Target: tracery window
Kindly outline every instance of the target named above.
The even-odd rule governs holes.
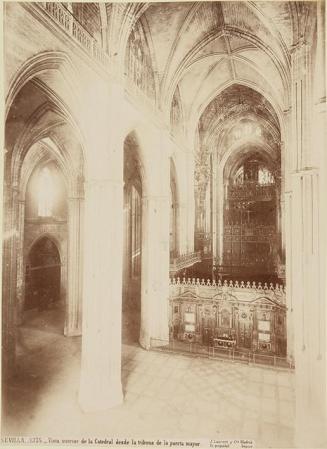
[[[258,180],[259,184],[263,185],[264,184],[271,184],[275,183],[273,174],[265,167],[260,167],[258,171]]]
[[[244,168],[242,165],[238,170],[236,174],[235,175],[234,180],[234,184],[238,185],[243,184],[244,180]]]
[[[140,21],[138,21],[131,33],[129,37],[126,54],[125,65],[126,74],[130,80],[152,100],[155,101],[155,82],[151,56],[145,32]]]
[[[44,167],[40,173],[38,187],[38,217],[51,217],[53,212],[54,196],[54,182],[48,167]]]

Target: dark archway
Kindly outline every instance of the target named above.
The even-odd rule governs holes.
[[[61,266],[60,255],[56,245],[49,237],[43,237],[36,242],[32,247],[28,256],[28,261],[26,265],[25,282],[25,295],[24,310],[37,309],[40,311],[51,308],[56,303],[60,300]]]
[[[141,311],[141,279],[142,257],[142,182],[138,143],[135,135],[132,133],[127,136],[124,145],[124,254],[123,271],[122,332],[122,337],[123,343],[132,344],[138,343],[140,335]]]

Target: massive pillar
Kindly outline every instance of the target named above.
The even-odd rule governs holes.
[[[3,274],[2,281],[2,378],[5,380],[10,377],[14,373],[15,363],[16,324],[15,319],[16,306],[17,266],[16,254],[17,244],[17,204],[18,192],[17,188],[4,183],[4,200],[3,209],[4,213],[3,226],[3,263],[2,270]]]
[[[280,143],[281,165],[280,190],[280,195],[279,200],[277,203],[277,208],[279,216],[278,227],[278,231],[280,238],[279,242],[280,242],[281,259],[280,263],[285,265],[285,260],[286,250],[285,246],[286,232],[285,205],[285,168],[286,170],[285,163],[286,165],[285,157],[286,159],[285,150],[285,143],[284,141]]]
[[[91,125],[85,131],[88,137],[88,155],[84,197],[83,290],[83,325],[81,374],[79,399],[82,409],[87,412],[107,409],[122,402],[121,367],[121,325],[122,303],[122,267],[123,245],[123,144],[115,118],[120,112],[116,110],[124,102],[118,86],[114,86],[108,96],[98,95],[94,100],[101,113],[96,121],[90,120]],[[115,127],[110,127],[110,123],[115,123]]]
[[[150,345],[156,346],[168,341],[169,337],[168,332],[168,310],[169,288],[169,199],[166,197],[162,197],[150,195],[142,198],[142,212],[143,224],[142,231],[143,235],[142,242],[142,294],[141,317],[140,343],[144,348],[149,349]]]
[[[213,264],[217,263],[216,262],[217,252],[217,215],[216,217],[217,211],[217,169],[216,152],[213,152],[211,160],[211,212],[211,230],[212,250]]]
[[[322,245],[323,233],[320,214],[326,208],[322,199],[324,193],[321,189],[321,177],[324,172],[322,154],[319,147],[324,145],[324,129],[323,125],[313,132],[314,123],[325,110],[319,112],[312,102],[312,50],[310,45],[304,42],[299,42],[292,52],[292,128],[293,144],[291,165],[292,169],[291,182],[291,211],[292,229],[291,252],[292,302],[294,310],[294,341],[296,401],[296,427],[295,442],[298,447],[325,447],[327,438],[326,431],[326,336],[325,332],[326,320],[325,292],[321,287],[321,264],[326,250]],[[315,77],[315,83],[322,81]],[[322,63],[317,59],[316,64]]]
[[[183,198],[183,200],[178,202],[178,216],[177,225],[178,243],[178,251],[177,256],[188,253],[187,252],[188,242],[186,230],[187,228],[187,204],[185,200],[185,198]]]
[[[147,156],[147,185],[142,200],[142,268],[141,319],[140,344],[147,349],[151,346],[164,345],[169,339],[168,316],[169,284],[169,214],[170,204],[169,165],[169,153],[164,145],[169,145],[169,141],[162,133],[158,133],[154,138],[150,139],[145,152]],[[157,161],[158,173],[150,163],[151,159]],[[152,173],[149,172],[152,167]]]
[[[293,270],[292,265],[293,258],[292,251],[292,231],[293,227],[292,218],[292,212],[293,208],[292,199],[292,187],[291,178],[292,164],[291,162],[292,158],[291,143],[292,141],[291,110],[289,109],[284,112],[284,140],[281,145],[281,156],[282,160],[281,169],[281,176],[282,180],[281,185],[281,194],[284,199],[284,213],[282,213],[282,254],[285,250],[285,265],[286,287],[287,315],[287,357],[290,363],[294,363],[294,310],[293,303],[292,280],[292,274]]]
[[[214,196],[215,200],[215,214],[214,219],[216,227],[216,250],[214,255],[216,259],[216,263],[219,265],[223,265],[223,248],[224,226],[224,202],[227,198],[227,184],[224,184],[224,180],[223,171],[224,167],[222,165],[218,165],[217,158],[215,155],[215,165],[214,169],[216,172],[215,181],[213,187],[215,194]]]
[[[194,250],[194,239],[195,217],[195,203],[194,192],[195,194],[194,187],[194,170],[195,166],[194,159],[194,153],[190,151],[186,154],[187,176],[187,190],[188,194],[187,209],[187,228],[185,232],[187,233],[187,253],[192,253]]]
[[[295,334],[294,342],[296,378],[296,443],[302,447],[318,447],[323,441],[325,425],[323,419],[325,415],[324,390],[326,382],[325,375],[326,371],[325,360],[325,344],[322,323],[325,319],[324,313],[323,294],[319,288],[319,253],[321,249],[319,243],[318,212],[318,201],[319,189],[318,184],[319,174],[317,169],[308,169],[300,171],[293,175],[293,187],[292,222],[297,224],[293,226],[292,235],[292,287],[294,314]]]
[[[186,151],[182,148],[178,148],[174,153],[175,153],[176,180],[178,197],[178,209],[177,207],[178,214],[176,230],[178,237],[178,255],[185,254],[187,253],[188,243],[187,222],[188,224],[188,184],[187,161],[188,155]]]
[[[25,205],[25,201],[19,198],[18,207],[18,213],[17,230],[18,234],[17,245],[17,280],[16,303],[16,324],[18,325],[22,324],[23,320],[23,314],[25,298],[24,299],[25,287],[25,281],[24,258],[24,233]]]

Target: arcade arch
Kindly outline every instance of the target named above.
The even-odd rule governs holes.
[[[60,274],[53,274],[55,279],[60,279],[60,290],[57,282],[39,285],[41,291],[35,290],[38,301],[29,301],[29,308],[36,308],[41,297],[55,297],[65,305],[63,314],[62,331],[67,336],[81,334],[81,285],[82,256],[78,250],[81,244],[83,186],[82,182],[84,162],[83,150],[76,132],[76,127],[60,101],[56,102],[54,93],[36,77],[23,81],[18,80],[12,84],[21,88],[15,90],[15,96],[11,97],[5,127],[5,144],[6,148],[4,197],[8,212],[4,225],[5,229],[17,228],[15,233],[6,232],[3,251],[7,261],[4,277],[3,297],[5,302],[6,323],[11,329],[12,340],[6,343],[13,359],[15,355],[15,323],[20,325],[25,321],[24,305],[30,298],[32,286],[30,273],[35,271],[31,257],[31,249],[34,242],[47,238],[57,241],[57,249],[60,253],[59,259],[53,255],[56,259],[54,270],[60,266]],[[51,70],[51,79],[55,81],[55,71]]]

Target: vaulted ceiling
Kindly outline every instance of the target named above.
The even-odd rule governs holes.
[[[134,27],[137,20],[142,24],[152,58],[152,66],[157,82],[157,103],[167,119],[175,136],[184,135],[186,144],[195,150],[196,176],[207,180],[209,153],[216,152],[218,161],[226,158],[231,150],[247,152],[251,148],[265,152],[267,157],[279,164],[282,120],[283,112],[289,108],[291,92],[291,55],[293,47],[301,40],[311,40],[315,27],[315,2],[270,1],[266,2],[241,1],[205,2],[165,2],[130,4],[129,11],[134,17]]]
[[[290,63],[292,46],[302,38],[308,39],[308,35],[314,31],[315,2],[281,1],[227,1],[120,3],[72,3],[74,14],[93,36],[106,33],[106,37],[102,39],[107,49],[111,46],[113,52],[125,52],[128,37],[135,27],[138,21],[142,24],[152,56],[152,65],[158,80],[157,102],[168,116],[175,90],[178,88],[183,106],[184,120],[196,122],[207,105],[223,88],[233,83],[245,84],[254,87],[282,109],[287,108],[289,101],[290,79]]]
[[[250,152],[261,152],[271,163],[276,165],[280,164],[280,125],[278,117],[272,105],[263,95],[248,87],[238,84],[233,84],[224,90],[209,103],[200,117],[198,128],[198,145],[196,149],[196,177],[206,185],[209,171],[209,154],[213,153],[218,164],[224,165],[230,156],[237,154],[239,157]]]
[[[149,5],[143,15],[148,24],[149,36],[154,49],[155,63],[159,74],[162,98],[162,102],[171,99],[177,86],[182,97],[185,119],[198,118],[205,106],[219,90],[233,82],[244,82],[255,85],[262,91],[274,98],[282,105],[288,99],[285,94],[288,90],[290,79],[290,48],[293,43],[292,11],[289,2],[188,2],[184,3],[154,3]]]
[[[143,29],[147,48],[144,54],[150,54],[156,87],[156,102],[169,124],[172,106],[180,113],[179,121],[188,142],[193,142],[201,116],[209,104],[225,89],[234,84],[245,86],[262,95],[279,115],[288,108],[290,103],[291,57],[292,47],[302,39],[309,40],[315,28],[315,2],[283,1],[226,1],[121,3],[89,4],[77,3],[73,5],[73,11],[95,37],[99,35],[98,28],[102,28],[102,39],[107,51],[125,54],[129,38],[138,27]],[[146,70],[141,76],[145,77]]]
[[[208,104],[225,88],[232,84],[239,84],[251,87],[265,96],[280,112],[289,106],[290,84],[290,62],[292,46],[307,33],[311,25],[315,5],[311,2],[289,2],[285,1],[263,2],[225,2],[184,2],[150,3],[144,4],[140,19],[146,24],[148,40],[154,59],[153,63],[159,79],[159,103],[168,116],[174,95],[177,88],[183,114],[183,120],[192,136],[201,115]]]

